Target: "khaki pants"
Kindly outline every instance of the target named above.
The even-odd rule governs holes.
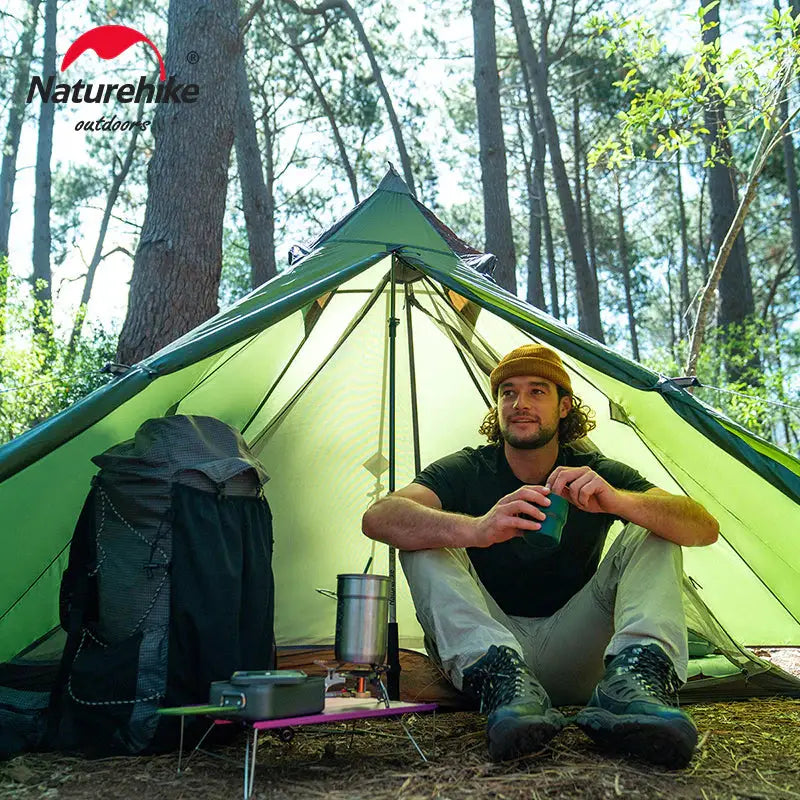
[[[585,703],[604,672],[604,656],[614,655],[631,644],[659,644],[672,659],[679,679],[685,682],[688,658],[687,635],[682,599],[682,548],[633,524],[628,524],[605,555],[592,579],[551,617],[534,618],[506,615],[483,587],[464,549],[438,549],[400,552],[400,559],[425,636],[427,650],[456,688],[462,688],[462,671],[485,653],[491,645],[511,647],[523,656],[524,660],[548,693],[554,705]]]

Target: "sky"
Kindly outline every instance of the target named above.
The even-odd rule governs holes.
[[[31,241],[37,130],[35,115],[29,115],[24,128],[17,162],[18,172],[11,232],[10,257],[12,268],[19,275],[30,275]],[[94,248],[104,198],[99,198],[94,207],[81,210],[80,240],[61,266],[54,269],[55,320],[58,325],[69,325],[80,297],[83,275]],[[87,318],[109,325],[121,326],[127,303],[127,286],[132,270],[132,260],[121,252],[103,260],[97,273]],[[85,106],[57,108],[52,163],[54,172],[58,164],[73,166],[88,161],[86,142],[89,135],[113,136],[119,144],[118,152],[123,153],[128,133],[91,134],[74,130],[77,121],[101,115],[88,114]],[[84,76],[106,81],[121,82],[138,78],[149,52],[146,44],[137,44],[112,62],[104,61],[90,51],[86,53],[62,75],[62,80],[70,82]],[[420,91],[438,95],[452,87],[446,59],[431,59],[423,63],[409,63]],[[84,4],[79,0],[62,5],[57,44],[59,66],[66,50],[79,34],[91,27],[83,14]],[[478,187],[477,175],[466,180],[441,163],[439,169],[439,202],[443,207],[467,202],[465,184]],[[464,3],[465,13],[452,19],[443,31],[452,45],[470,53],[472,45],[471,19]],[[133,251],[137,242],[130,236],[131,226],[113,219],[103,249],[108,252],[121,244]],[[433,24],[422,2],[407,3],[403,15],[403,29],[419,31],[425,23]],[[280,264],[292,243],[298,238],[305,239],[309,232],[285,227],[277,231],[277,256]],[[697,25],[693,13],[676,16],[672,13],[676,41]],[[399,159],[395,156],[393,138],[387,133],[371,144],[399,167]],[[432,119],[423,132],[434,155],[437,147],[437,119]],[[308,171],[294,169],[285,176],[286,185],[299,184],[309,179]],[[161,29],[145,31],[164,52],[166,41],[165,24],[161,21]],[[330,218],[322,224],[329,224],[348,209],[352,198],[343,195],[340,208],[330,208]],[[122,118],[132,118],[135,112],[125,107],[108,105],[104,108]],[[10,0],[9,9],[21,19],[25,4],[24,0]],[[740,16],[736,21],[734,31],[743,29],[752,21]],[[37,53],[41,50],[42,27],[40,22]],[[152,134],[148,131],[141,135],[143,140],[152,142]],[[433,115],[442,115],[444,111],[441,102]],[[140,215],[136,222],[140,223],[144,210],[144,195]],[[124,25],[126,20],[114,19],[109,21]],[[34,63],[32,74],[38,74],[38,65]],[[466,64],[466,72],[471,75],[471,65]],[[152,118],[153,112],[146,112],[145,119]],[[360,186],[362,194],[370,187]]]
[[[31,269],[34,183],[37,141],[37,121],[39,102],[37,97],[31,105],[36,110],[27,117],[20,143],[10,242],[10,263],[15,274],[28,277]],[[55,321],[59,326],[69,326],[80,298],[86,266],[94,249],[104,201],[103,196],[81,211],[81,239],[59,268],[53,265]],[[51,165],[54,175],[58,164],[71,166],[88,162],[86,143],[88,135],[113,136],[122,156],[129,135],[124,132],[95,134],[74,130],[77,122],[115,113],[122,119],[134,118],[136,110],[117,104],[100,104],[101,112],[87,114],[87,105],[57,105]],[[96,274],[87,319],[104,325],[121,326],[127,303],[127,287],[132,271],[132,260],[122,252],[103,260]],[[71,83],[79,78],[110,82],[137,80],[145,63],[150,69],[147,44],[135,45],[111,62],[102,60],[93,51],[87,51],[59,77],[59,81]],[[64,4],[60,17],[57,41],[57,65],[59,69],[65,52],[74,39],[92,26],[82,17],[80,1]],[[435,59],[423,65],[412,65],[422,89],[440,87],[446,79],[446,62]],[[136,247],[130,226],[113,219],[102,251],[107,252],[121,244],[130,250]],[[278,260],[280,265],[294,240],[306,238],[309,232],[283,228],[276,231]],[[443,168],[439,177],[441,193],[456,202],[463,202],[458,176]],[[419,3],[408,5],[403,26],[413,25],[418,31],[425,22],[426,12]],[[393,139],[388,134],[372,144],[375,148],[383,149],[399,170],[399,159],[395,156]],[[299,185],[310,177],[307,171],[295,170],[286,174],[286,183]],[[471,28],[465,24],[451,27],[448,35],[457,39],[462,33],[468,35],[466,46],[471,46]],[[341,208],[331,208],[330,224],[348,209],[353,199],[349,195],[342,197]],[[146,32],[164,54],[166,30]],[[10,0],[10,10],[20,19],[23,14],[24,0]],[[42,24],[40,20],[35,57],[41,53]],[[140,134],[142,141],[153,141],[151,131]],[[34,61],[31,74],[40,74],[40,66]],[[137,221],[140,225],[144,210],[144,199]],[[145,119],[152,119],[153,111],[145,111]],[[115,24],[125,24],[124,20],[114,19]],[[0,126],[5,124],[4,116],[0,116]],[[360,186],[362,194],[370,187]]]

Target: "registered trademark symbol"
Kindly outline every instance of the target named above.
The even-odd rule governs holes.
[[[198,63],[200,59],[199,54],[195,51],[189,51],[186,56],[186,59],[188,63],[193,65]]]

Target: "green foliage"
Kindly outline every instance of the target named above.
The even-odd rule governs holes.
[[[0,340],[0,444],[8,441],[68,407],[108,381],[108,376],[98,372],[103,364],[115,359],[117,333],[100,328],[84,327],[85,332],[71,351],[50,325],[43,335],[31,335],[35,317],[39,323],[51,319],[50,309],[36,308],[32,300],[29,282],[11,278],[7,305],[4,310],[6,333]]]
[[[759,436],[773,442],[796,455],[800,455],[800,384],[796,379],[800,357],[800,331],[796,331],[787,337],[777,337],[773,328],[761,320],[751,320],[745,325],[728,327],[724,332],[717,328],[705,341],[698,364],[697,375],[704,387],[694,390],[697,397]],[[743,362],[742,353],[760,352],[763,369],[756,382],[727,382],[724,377],[736,360]],[[682,374],[686,353],[680,352],[672,356],[662,349],[654,352],[644,360],[645,365],[663,374],[674,376]]]
[[[595,17],[592,24],[594,37],[602,42],[606,56],[622,62],[625,72],[615,85],[628,96],[628,107],[619,113],[620,128],[592,150],[590,160],[592,165],[605,160],[612,166],[652,152],[655,157],[700,143],[709,134],[704,114],[710,107],[723,106],[727,116],[727,128],[720,134],[729,139],[753,129],[768,131],[775,129],[778,99],[800,54],[800,45],[795,35],[797,26],[789,11],[779,14],[773,9],[764,21],[759,39],[728,53],[720,50],[718,41],[707,44],[700,43],[674,66],[664,70],[667,48],[655,31],[640,17]],[[708,165],[721,161],[725,154],[712,143],[707,158]],[[698,11],[698,29],[708,29],[716,23],[703,23],[704,15],[717,3],[712,3]],[[650,135],[645,151],[635,148],[635,137],[643,133]]]

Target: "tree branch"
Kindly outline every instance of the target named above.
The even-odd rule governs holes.
[[[287,4],[300,13],[307,15],[320,15],[337,8],[342,9],[342,5],[341,0],[326,0],[314,7],[302,7],[294,0],[284,0]]]
[[[135,255],[126,248],[122,246],[118,246],[102,255],[100,259],[101,261],[104,260],[117,252],[121,252],[130,257],[131,260],[134,260]]]
[[[685,371],[688,377],[696,375],[697,364],[713,302],[715,293],[722,273],[733,245],[742,228],[746,215],[755,196],[759,178],[771,153],[782,140],[791,120],[800,110],[795,110],[791,116],[775,128],[774,123],[778,113],[776,108],[772,116],[772,124],[766,126],[754,157],[745,193],[734,216],[733,220],[717,253],[711,273],[702,294],[692,335]]]
[[[239,30],[241,34],[244,34],[249,26],[255,14],[259,12],[263,6],[264,0],[255,0],[248,10],[241,18],[239,24]]]

